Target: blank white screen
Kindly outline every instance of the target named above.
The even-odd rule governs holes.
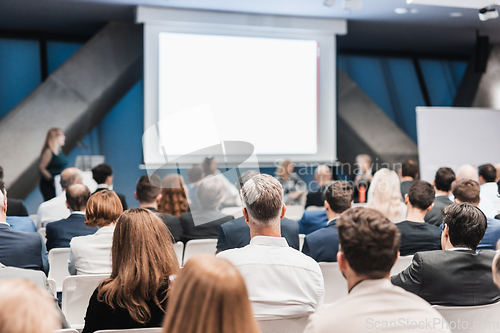
[[[158,99],[159,121],[174,114],[206,104],[210,106],[220,139],[224,141],[244,141],[254,144],[256,154],[266,155],[279,154],[295,155],[302,154],[316,154],[318,150],[318,43],[313,40],[302,40],[187,34],[162,32],[159,36],[159,50]],[[176,149],[170,153],[181,155],[190,153],[186,148],[193,145],[183,140],[200,140],[199,136],[185,136],[172,146]]]

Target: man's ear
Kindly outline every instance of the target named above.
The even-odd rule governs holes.
[[[354,201],[351,201],[350,208],[353,208]]]
[[[443,226],[443,230],[442,232],[445,237],[445,238],[449,238],[449,228],[447,224],[444,224]]]
[[[409,198],[408,194],[405,194],[405,203],[407,206],[409,202]]]
[[[68,210],[70,209],[70,208],[67,201],[65,201],[65,204]]]
[[[137,200],[139,200],[137,195],[137,191],[134,191],[134,198]]]
[[[346,259],[344,253],[339,250],[337,253],[337,261],[339,265],[339,270],[343,271],[346,270],[348,264]]]
[[[3,213],[6,214],[7,212],[7,198],[5,198],[4,201],[3,209]]]
[[[395,263],[399,260],[400,256],[400,252],[398,250],[397,255],[397,256],[393,264],[393,267]]]
[[[434,206],[434,203],[433,203],[427,208],[426,212],[428,212],[432,210]]]
[[[243,215],[246,223],[249,223],[250,221],[248,212],[246,207],[242,208]]]
[[[328,204],[327,200],[324,200],[324,204],[325,210],[330,210],[331,209],[329,204]]]
[[[287,209],[286,205],[283,203],[282,209],[280,217],[280,219],[283,219],[285,216],[285,212],[286,214]]]
[[[159,204],[162,197],[162,194],[161,193],[156,197],[155,202]]]

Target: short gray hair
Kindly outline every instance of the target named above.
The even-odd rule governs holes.
[[[242,189],[242,196],[244,205],[249,215],[256,224],[269,225],[275,218],[279,217],[283,206],[283,188],[279,181],[275,178],[266,174],[257,174],[245,183]]]
[[[202,179],[199,184],[196,190],[196,196],[201,206],[206,209],[216,209],[222,203],[224,199],[226,194],[226,190],[224,182],[217,176],[209,176]]]
[[[63,189],[67,189],[70,186],[82,182],[82,177],[81,172],[78,168],[72,167],[65,169],[61,172],[61,178],[60,182]]]

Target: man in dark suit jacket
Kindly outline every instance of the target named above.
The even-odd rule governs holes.
[[[426,223],[438,226],[442,225],[443,218],[442,214],[442,210],[453,203],[449,198],[450,193],[452,184],[456,179],[456,175],[452,169],[447,167],[442,167],[436,172],[435,179],[433,184],[435,189],[435,194],[434,205],[432,209],[427,213],[424,219]]]
[[[408,191],[411,186],[417,179],[419,172],[419,166],[417,161],[410,159],[408,159],[403,162],[400,171],[399,169],[401,183],[400,187],[402,196],[404,201],[405,196],[408,192]]]
[[[93,194],[100,191],[107,189],[113,184],[113,171],[110,165],[104,163],[99,165],[98,165],[92,169],[93,179],[97,182],[98,186],[96,190]],[[123,210],[127,210],[128,208],[125,196],[122,194],[115,192],[118,196],[123,206]]]
[[[494,251],[475,251],[484,234],[487,226],[486,217],[478,208],[468,203],[452,204],[444,209],[442,244],[443,250],[423,252],[415,254],[413,261],[407,269],[391,278],[392,283],[423,298],[432,305],[455,306],[471,306],[495,303],[500,300],[500,291],[493,282],[492,273],[492,261],[495,255]]]
[[[138,200],[140,208],[145,208],[155,213],[160,217],[167,227],[172,236],[173,242],[181,241],[182,235],[182,229],[179,217],[158,212],[158,204],[161,199],[161,188],[152,185],[148,176],[149,175],[144,175],[138,180],[134,194],[134,197]],[[157,178],[156,181],[160,182],[159,177],[151,176]]]
[[[325,210],[315,210],[311,211],[305,211],[302,217],[297,221],[299,226],[299,233],[307,235],[317,230],[321,229],[325,227],[329,221]]]
[[[315,172],[314,179],[317,184],[319,188],[314,191],[310,191],[307,195],[305,207],[306,208],[310,206],[314,206],[323,207],[324,203],[323,193],[327,184],[332,181],[332,175],[330,167],[326,165],[321,165],[316,168]]]
[[[47,248],[49,251],[54,248],[61,248],[70,247],[69,243],[73,237],[88,235],[96,232],[98,228],[88,228],[85,222],[85,211],[87,202],[90,197],[90,192],[86,186],[81,184],[75,184],[68,187],[66,191],[66,204],[71,213],[71,215],[67,218],[59,221],[48,223],[46,227]]]
[[[29,215],[27,210],[22,200],[15,199],[11,198],[7,198],[7,216],[27,216]],[[0,165],[0,180],[3,180],[4,174],[3,169]]]
[[[324,193],[325,198],[324,203],[326,214],[328,218],[328,224],[323,228],[315,231],[306,236],[303,244],[302,252],[319,262],[336,262],[339,242],[338,233],[336,226],[336,219],[345,211],[352,207],[354,193],[353,188],[347,181],[337,181],[327,185],[326,189]]]

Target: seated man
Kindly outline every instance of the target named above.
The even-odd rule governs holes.
[[[243,213],[246,222],[249,226],[252,239],[249,245],[239,249],[233,249],[222,252],[216,256],[229,260],[240,272],[245,280],[248,290],[249,297],[252,303],[254,315],[258,318],[270,318],[280,316],[305,315],[315,312],[321,305],[324,294],[323,276],[319,266],[314,260],[296,250],[289,247],[285,238],[281,237],[280,223],[286,212],[286,207],[283,202],[283,189],[279,181],[270,175],[260,174],[253,177],[245,183],[241,191],[244,206]]]
[[[491,266],[495,252],[487,250],[476,252],[476,248],[484,235],[487,225],[486,217],[479,208],[468,203],[451,204],[444,209],[442,240],[442,250],[416,253],[410,266],[402,272],[392,277],[392,283],[423,298],[432,305],[455,306],[470,306],[490,304],[500,301],[500,291],[493,282]]]
[[[436,226],[441,226],[443,219],[442,210],[453,203],[449,198],[451,191],[451,187],[456,178],[455,174],[452,169],[447,167],[442,167],[436,172],[435,179],[433,184],[435,189],[435,194],[434,205],[432,209],[426,214],[424,218],[425,222]]]
[[[353,188],[347,181],[336,181],[327,186],[324,193],[324,204],[327,216],[329,221],[326,227],[315,231],[305,237],[304,244],[302,250],[303,253],[313,258],[318,262],[337,262],[338,240],[338,234],[336,225],[336,221],[340,214],[352,207],[353,201]]]
[[[27,209],[24,204],[22,200],[14,199],[12,198],[8,198],[7,207],[8,205],[7,216],[7,217],[14,216],[21,216],[26,217],[29,215]],[[0,180],[3,180],[4,174],[3,169],[0,165]]]
[[[250,229],[243,216],[227,222],[221,225],[217,245],[217,252],[225,251],[225,250],[244,247],[250,243],[251,236],[250,235]],[[286,239],[289,246],[297,250],[299,249],[299,230],[297,222],[284,217],[281,221],[281,233]],[[247,171],[240,177],[236,183],[236,187],[239,188],[245,184],[250,179],[254,176],[260,174],[256,171]]]
[[[82,236],[93,234],[97,231],[97,228],[88,228],[85,222],[85,213],[87,201],[90,197],[90,191],[85,185],[79,184],[75,184],[68,187],[66,191],[66,204],[71,213],[69,217],[65,219],[47,224],[46,230],[47,246],[47,250],[49,251],[54,248],[61,248],[70,247],[69,243],[73,237]]]
[[[396,224],[401,234],[401,238],[400,253],[402,256],[413,255],[417,252],[424,251],[441,250],[441,230],[436,226],[424,222],[425,215],[433,208],[433,203],[435,196],[435,192],[433,186],[427,182],[419,180],[413,183],[405,197],[405,202],[407,206],[406,221],[400,222]]]
[[[412,159],[408,159],[404,161],[400,170],[400,177],[401,185],[400,185],[402,197],[404,198],[412,184],[416,181],[419,173],[419,167],[418,162]]]
[[[299,226],[299,233],[307,235],[317,230],[324,228],[327,224],[329,220],[325,210],[315,210],[311,211],[305,211],[302,217],[297,221]]]
[[[318,186],[318,190],[308,192],[306,199],[305,209],[310,206],[314,206],[323,207],[324,200],[323,198],[323,194],[325,187],[332,179],[332,175],[330,167],[326,165],[319,165],[315,171],[314,179]]]
[[[30,217],[26,216],[8,216],[7,214],[6,221],[9,225],[10,225],[12,229],[21,231],[30,232],[35,232],[37,231],[35,223],[32,221]],[[7,206],[8,206],[10,201],[8,201]]]
[[[498,196],[498,189],[496,181],[497,171],[495,167],[491,164],[482,165],[478,168],[479,172],[479,182],[481,185],[481,198],[488,198],[493,204],[495,208],[497,213],[500,214],[500,199]]]
[[[478,169],[473,166],[468,164],[464,164],[459,167],[456,173],[456,180],[467,179],[473,180],[479,183]],[[481,199],[478,208],[488,217],[494,218],[498,214],[493,203],[489,197],[481,197]]]
[[[113,176],[113,170],[111,166],[107,164],[103,163],[96,166],[92,169],[92,175],[94,179],[98,185],[96,191],[93,193],[107,189],[111,189],[113,182],[114,177]],[[122,204],[123,210],[127,210],[128,208],[125,196],[116,192],[115,192],[119,198]]]
[[[198,165],[194,165],[187,171],[187,179],[189,183],[188,187],[188,191],[189,195],[188,195],[190,210],[197,210],[201,208],[201,207],[196,197],[196,190],[199,183],[203,178],[203,169]]]
[[[25,232],[12,229],[6,222],[7,200],[7,194],[4,183],[0,179],[0,263],[9,266],[37,270],[41,270],[48,274],[49,266],[46,245],[39,233]]]
[[[337,255],[339,268],[347,281],[349,292],[347,296],[328,306],[309,317],[309,322],[304,333],[318,333],[341,332],[346,333],[375,332],[450,332],[444,320],[438,312],[422,299],[412,294],[392,285],[389,277],[391,268],[398,257],[399,241],[399,233],[397,227],[379,212],[373,209],[358,207],[347,211],[338,218],[337,225],[340,242],[340,249]],[[416,330],[412,323],[429,323],[424,329]]]

